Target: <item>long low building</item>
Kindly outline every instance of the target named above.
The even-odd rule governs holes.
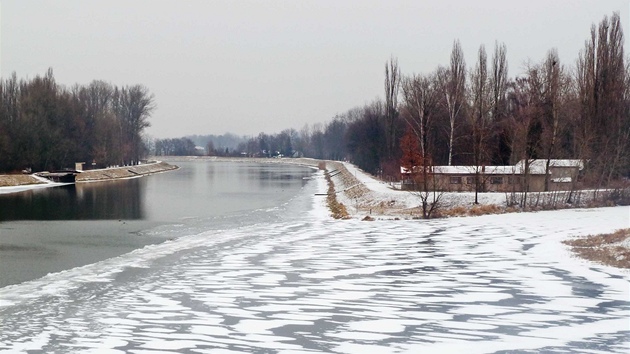
[[[531,192],[562,190],[570,190],[578,179],[584,165],[582,160],[570,159],[537,159],[528,161],[522,160],[515,165],[507,166],[429,166],[426,176],[430,179],[428,185],[438,190],[467,192],[475,190],[475,176],[479,177],[480,191],[495,192],[519,192],[527,190]],[[419,189],[423,176],[422,169],[417,167],[409,168],[401,167],[401,174],[402,188],[408,190]],[[546,175],[548,178],[548,186],[546,190],[545,186]],[[549,167],[547,172],[547,162],[549,162]]]

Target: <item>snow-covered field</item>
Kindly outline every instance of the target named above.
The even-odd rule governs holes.
[[[418,353],[571,352],[594,353],[627,353],[630,349],[630,281],[627,272],[574,259],[560,241],[572,235],[605,232],[629,226],[630,207],[494,215],[424,221],[339,221],[327,219],[322,197],[312,196],[314,209],[283,221],[184,237],[95,264],[55,274],[31,282],[0,289],[0,352],[189,353]],[[320,173],[315,182],[319,191],[326,190]]]

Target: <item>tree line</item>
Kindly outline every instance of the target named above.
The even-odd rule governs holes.
[[[74,162],[84,162],[101,167],[116,165],[136,165],[148,152],[142,139],[143,130],[149,126],[149,118],[154,108],[154,98],[147,88],[141,85],[124,86],[120,87],[101,81],[94,81],[87,85],[75,85],[69,88],[59,85],[55,80],[51,68],[46,74],[29,80],[23,79],[18,80],[15,73],[10,77],[0,82],[0,172],[25,170],[41,171],[74,168]]]
[[[153,139],[147,139],[147,143],[152,153],[156,156],[186,156],[199,155],[222,156],[241,156],[241,145],[249,138],[229,133],[219,135],[192,135],[179,138]]]
[[[584,181],[587,185],[604,186],[623,177],[630,177],[630,59],[624,56],[624,37],[619,14],[615,13],[591,28],[590,34],[574,65],[562,63],[557,51],[552,48],[542,60],[528,63],[523,74],[513,78],[508,76],[507,47],[496,42],[490,56],[481,44],[471,67],[466,64],[460,41],[454,40],[449,63],[428,73],[403,75],[394,56],[385,63],[384,98],[335,116],[329,123],[306,126],[299,131],[289,129],[273,135],[262,133],[241,144],[238,149],[251,156],[301,156],[337,160],[348,159],[370,173],[397,178],[402,158],[412,151],[419,165],[512,165],[521,160],[542,159],[583,159],[586,163]]]

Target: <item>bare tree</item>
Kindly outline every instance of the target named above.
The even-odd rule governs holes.
[[[405,102],[405,111],[406,109],[405,119],[408,125],[419,139],[420,151],[423,158],[430,158],[430,130],[431,121],[439,101],[437,86],[436,74],[430,75],[414,75],[403,80],[403,94]]]
[[[114,89],[112,85],[103,81],[94,80],[87,86],[78,86],[74,89],[76,97],[85,105],[85,122],[87,131],[93,134],[86,137],[85,142],[87,150],[91,153],[92,161],[100,165],[106,165],[117,163],[117,159],[113,158],[117,154],[117,150],[116,146],[120,147],[120,141],[115,141],[117,136],[109,133],[115,127],[112,123],[114,119],[111,108],[111,102]]]
[[[578,93],[581,106],[579,128],[576,135],[580,142],[578,146],[584,150],[579,153],[590,161],[590,182],[598,186],[604,186],[620,174],[622,157],[628,155],[628,141],[625,128],[628,124],[629,117],[625,112],[626,103],[624,99],[626,69],[624,63],[623,45],[624,41],[619,13],[614,13],[610,19],[606,15],[597,28],[594,24],[591,29],[591,35],[577,61],[576,81],[578,85]]]
[[[562,79],[562,71],[558,55],[557,50],[553,49],[548,52],[542,68],[544,85],[543,93],[544,111],[543,128],[545,136],[546,147],[545,152],[546,157],[544,190],[549,191],[550,171],[550,161],[554,156],[556,149],[560,126],[559,107],[561,103],[561,96],[565,82]]]
[[[511,158],[512,163],[522,163],[519,167],[521,171],[515,171],[513,183],[520,186],[521,193],[521,197],[519,202],[521,207],[526,208],[529,189],[530,175],[530,165],[540,148],[541,129],[540,124],[540,82],[537,67],[530,67],[525,77],[518,78],[513,82],[509,84],[508,105],[508,119],[504,122],[509,125],[510,138]]]
[[[480,177],[482,166],[488,159],[488,141],[491,130],[491,119],[492,101],[490,83],[487,67],[487,57],[484,45],[479,47],[478,56],[478,60],[475,68],[470,75],[470,81],[469,98],[471,109],[468,118],[471,130],[472,148],[472,159],[475,170],[475,198],[474,203],[478,205],[478,194],[482,187],[481,179]]]
[[[348,151],[353,163],[369,173],[376,175],[381,175],[381,170],[385,154],[385,149],[386,145],[385,138],[385,130],[383,116],[383,104],[379,99],[363,107],[362,118],[353,121],[348,125],[346,135]]]
[[[120,92],[119,111],[124,139],[124,143],[127,147],[126,151],[125,164],[138,164],[143,152],[143,147],[141,138],[143,130],[150,126],[148,119],[155,107],[154,100],[154,96],[150,94],[147,88],[141,85],[136,85],[128,87],[123,87]]]
[[[401,166],[407,169],[411,178],[411,184],[407,184],[411,193],[419,197],[421,201],[422,218],[426,219],[431,218],[437,210],[441,207],[440,202],[445,190],[439,186],[438,182],[433,170],[433,166],[427,163],[429,160],[423,157],[420,153],[418,137],[409,126],[407,131],[403,136],[400,143],[402,152]]]
[[[399,114],[398,109],[398,95],[400,84],[400,72],[397,59],[392,57],[389,62],[386,62],[385,67],[385,107],[386,131],[387,157],[391,160],[394,156],[394,152],[396,148],[397,140],[397,133],[396,128]]]
[[[490,80],[491,94],[491,122],[496,127],[501,126],[501,122],[505,119],[506,111],[506,96],[508,80],[508,67],[506,53],[507,52],[505,44],[500,44],[496,41],[492,59]],[[506,131],[499,129],[493,129],[489,138],[493,147],[491,157],[491,161],[497,164],[506,164],[509,158],[509,153],[506,144]]]
[[[508,81],[508,68],[506,52],[507,52],[505,44],[500,44],[495,41],[495,49],[492,61],[492,75],[491,79],[492,99],[492,117],[493,121],[500,121],[504,116],[506,108],[506,93]]]
[[[438,70],[437,74],[440,88],[444,104],[448,113],[449,120],[448,137],[448,166],[452,165],[453,149],[457,119],[460,115],[465,103],[466,77],[466,70],[463,52],[459,40],[454,40],[450,61],[450,67],[446,70]]]
[[[427,166],[422,169],[422,174],[415,177],[420,181],[416,181],[416,185],[421,187],[411,192],[420,198],[422,214],[423,219],[428,219],[434,216],[437,211],[442,208],[442,198],[444,194],[444,190],[439,183],[432,166]]]

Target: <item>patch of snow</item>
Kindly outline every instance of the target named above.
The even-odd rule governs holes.
[[[552,178],[551,181],[557,183],[568,183],[572,182],[572,178],[570,177],[560,177],[556,178]]]

